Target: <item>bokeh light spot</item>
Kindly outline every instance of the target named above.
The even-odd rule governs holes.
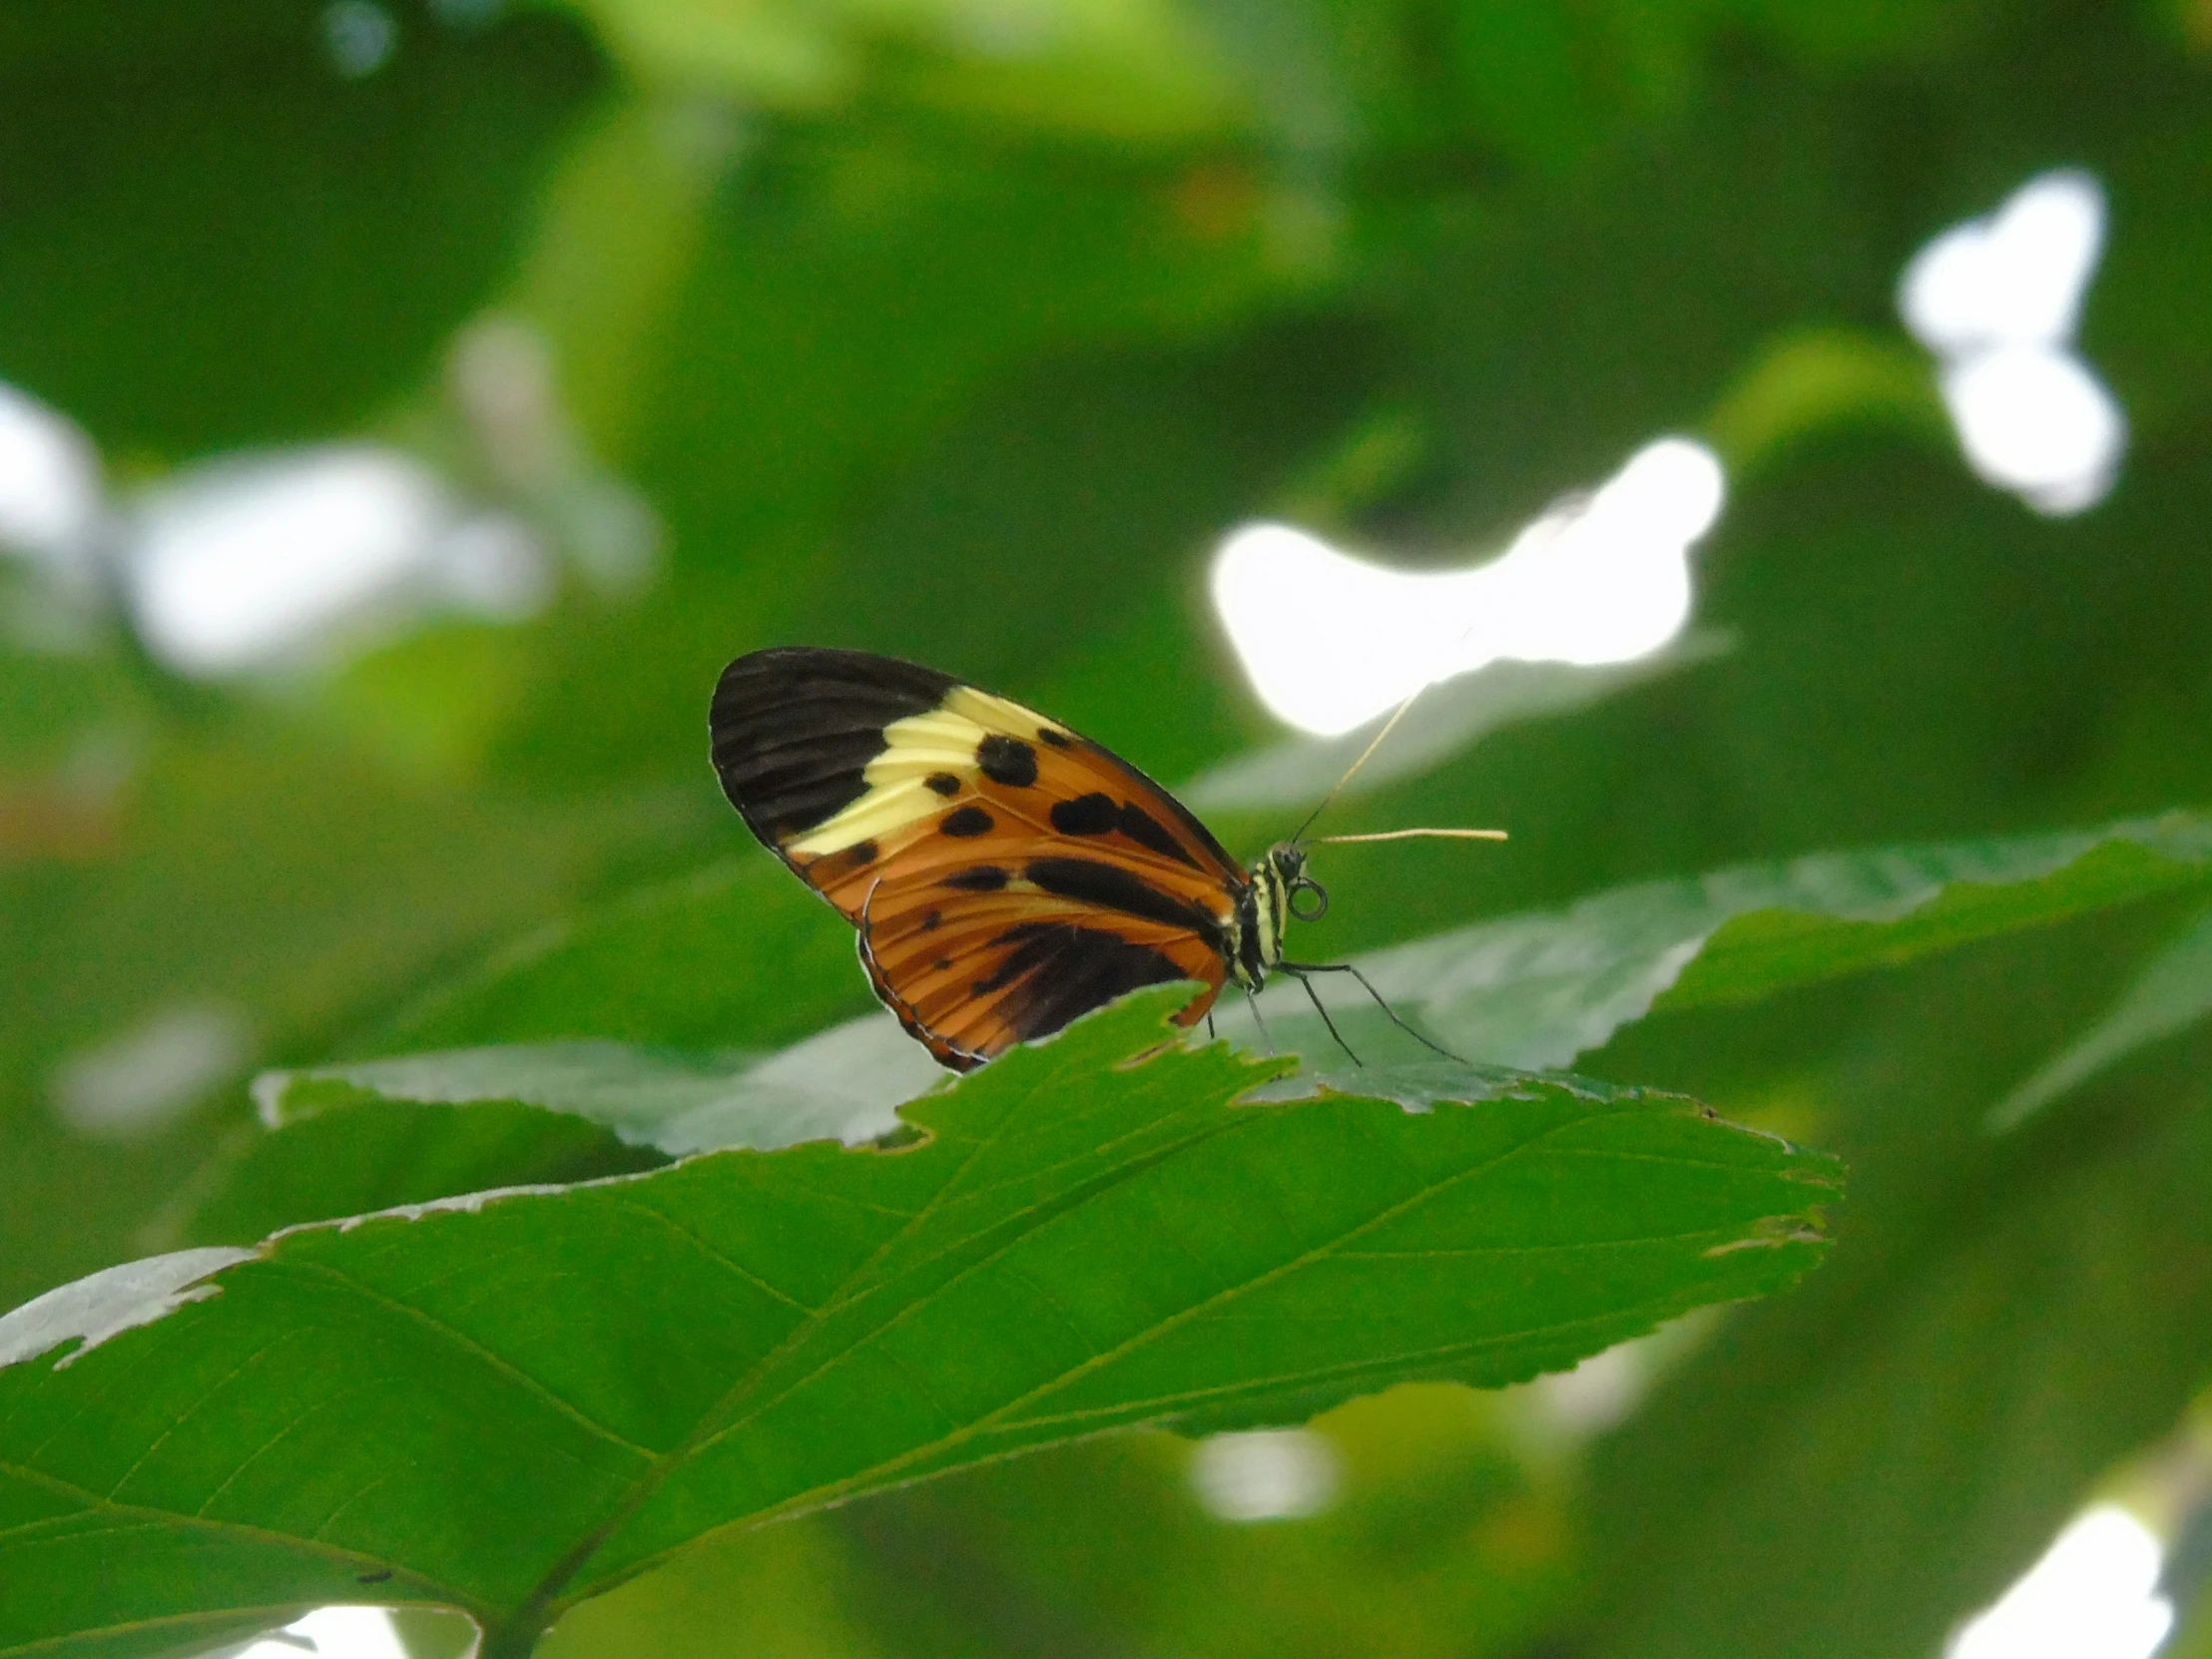
[[[1899,310],[1912,331],[1941,362],[1941,389],[1967,461],[1977,475],[2048,515],[2080,512],[2109,493],[2126,444],[2126,422],[2117,401],[2070,346],[2084,295],[2102,249],[2105,213],[2102,189],[2092,174],[2064,169],[2030,179],[1992,215],[1954,227],[1934,238],[1908,266],[1900,282]]]
[[[433,473],[399,451],[366,445],[336,445],[208,463],[148,492],[140,501],[127,545],[128,585],[143,638],[154,655],[179,672],[212,677],[296,660],[344,628],[362,629],[438,602],[503,621],[532,613],[550,599],[555,581],[548,560],[518,523],[463,513]]]
[[[49,1088],[56,1115],[73,1129],[97,1138],[123,1139],[160,1129],[246,1063],[253,1047],[250,1026],[242,1011],[225,1003],[191,1002],[159,1009],[106,1041],[67,1058],[54,1070]]]
[[[323,1659],[409,1659],[388,1611],[379,1607],[333,1606],[321,1608],[283,1628],[286,1636],[304,1639],[305,1649]],[[238,1659],[299,1659],[303,1642],[266,1638],[247,1647]]]
[[[1339,1484],[1339,1460],[1332,1444],[1320,1434],[1301,1428],[1224,1433],[1204,1440],[1193,1451],[1191,1477],[1198,1496],[1208,1510],[1222,1519],[1239,1522],[1300,1518],[1322,1512],[1335,1498]]]
[[[2164,1559],[2160,1540],[2126,1509],[2107,1504],[2093,1507],[2075,1519],[2031,1568],[1999,1600],[1960,1628],[1945,1648],[1945,1659],[2148,1659],[2169,1632],[2175,1618],[2171,1604],[2156,1593]]]
[[[98,459],[91,444],[72,422],[16,388],[0,382],[0,547],[58,559],[67,556],[88,537],[97,521],[101,503]]]
[[[323,43],[332,65],[340,76],[350,79],[361,79],[384,67],[396,51],[398,28],[392,13],[372,0],[334,0],[322,13]]]
[[[1702,444],[1671,436],[1646,446],[1589,498],[1548,512],[1526,528],[1502,556],[1470,570],[1440,573],[1398,572],[1344,554],[1304,531],[1281,524],[1250,525],[1229,537],[1218,554],[1211,583],[1216,607],[1258,693],[1272,711],[1293,726],[1327,737],[1344,733],[1393,706],[1420,686],[1507,659],[1593,665],[1632,661],[1661,649],[1678,635],[1692,611],[1688,550],[1717,520],[1726,488],[1719,460]]]

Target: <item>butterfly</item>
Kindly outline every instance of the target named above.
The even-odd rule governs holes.
[[[721,675],[711,709],[712,760],[725,794],[757,837],[857,929],[859,956],[876,995],[941,1064],[963,1072],[1141,986],[1190,979],[1204,988],[1175,1018],[1186,1028],[1207,1017],[1225,984],[1256,994],[1272,973],[1351,972],[1401,1028],[1436,1049],[1390,1010],[1355,966],[1287,960],[1287,922],[1320,920],[1329,902],[1297,834],[1241,866],[1192,813],[1137,768],[1058,722],[929,668],[869,652],[779,646],[737,658]],[[1336,841],[1437,833],[1497,838],[1500,831],[1402,830]],[[1334,1036],[1337,1029],[1308,981],[1305,988]]]

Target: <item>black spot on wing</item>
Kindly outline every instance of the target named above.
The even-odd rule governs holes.
[[[945,772],[937,772],[930,775],[925,781],[926,787],[939,796],[948,798],[959,793],[962,786],[958,777],[953,774]]]
[[[1156,781],[1102,745],[1085,740],[1072,740],[1066,747],[1081,747],[1095,753],[1144,786],[1144,797],[1153,809],[1180,826],[1194,846],[1204,849],[1224,875],[1242,879],[1242,869],[1204,825]],[[1196,867],[1205,867],[1177,842],[1153,813],[1132,803],[1122,810],[1131,817],[1115,827],[1140,843]]]
[[[947,815],[938,826],[944,835],[962,838],[969,838],[983,835],[994,830],[995,822],[989,813],[980,807],[971,805],[962,807]]]
[[[1006,870],[995,865],[979,864],[943,877],[941,885],[955,890],[975,892],[995,892],[1007,887],[1009,877]]]
[[[1050,823],[1056,831],[1070,835],[1092,835],[1108,832],[1115,827],[1119,814],[1118,805],[1106,794],[1095,792],[1054,803],[1049,812]]]
[[[933,931],[941,925],[942,917],[941,911],[937,909],[931,909],[922,918],[919,924],[919,930],[924,932]]]
[[[1071,745],[1071,740],[1067,734],[1048,728],[1039,728],[1038,739],[1047,745],[1056,749],[1068,749]]]
[[[867,839],[837,850],[814,856],[801,856],[795,860],[810,882],[820,887],[829,887],[873,862],[880,852],[875,840]]]
[[[1059,1030],[1076,1018],[1131,990],[1186,977],[1184,970],[1162,953],[1107,931],[1066,922],[1031,922],[1006,929],[997,942],[1013,946],[995,971],[971,987],[978,996],[1006,991],[996,1010],[1017,1038],[1027,1042]]]
[[[1196,868],[1196,861],[1182,844],[1175,839],[1163,826],[1132,802],[1121,808],[1116,828],[1125,835],[1151,850]]]
[[[1210,942],[1219,938],[1220,930],[1216,919],[1204,909],[1156,887],[1124,867],[1100,860],[1066,857],[1032,858],[1023,869],[1028,881],[1044,891],[1199,934]]]
[[[1066,835],[1087,836],[1119,832],[1149,850],[1195,868],[1199,866],[1188,850],[1155,819],[1134,803],[1118,803],[1106,793],[1094,792],[1055,803],[1048,816],[1055,830]]]
[[[864,768],[883,748],[885,726],[939,706],[957,682],[935,670],[873,654],[807,647],[778,647],[742,656],[724,669],[709,714],[713,763],[726,795],[756,834],[771,847],[822,824],[865,793]]]
[[[1020,740],[993,732],[984,737],[978,747],[978,764],[983,774],[993,782],[1012,788],[1027,788],[1034,785],[1039,774],[1034,748]]]

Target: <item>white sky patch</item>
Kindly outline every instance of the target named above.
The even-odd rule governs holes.
[[[660,527],[649,507],[628,484],[596,464],[562,399],[557,365],[550,344],[536,328],[518,318],[493,312],[472,322],[456,336],[447,364],[447,390],[489,469],[504,489],[551,529],[581,576],[608,596],[638,593],[652,578],[658,565]]]
[[[73,559],[93,533],[102,509],[99,461],[90,440],[65,417],[12,386],[0,382],[0,546],[64,563]]]
[[[409,1659],[388,1611],[380,1607],[332,1606],[316,1610],[284,1628],[284,1634],[294,1640],[264,1638],[238,1650],[237,1659],[298,1659],[302,1652],[312,1652],[320,1659]]]
[[[157,1010],[111,1039],[64,1059],[53,1071],[48,1085],[55,1114],[71,1128],[97,1138],[122,1139],[156,1130],[177,1117],[220,1081],[242,1069],[252,1052],[252,1035],[248,1021],[238,1009],[221,1003],[189,1003]]]
[[[1586,1359],[1570,1371],[1541,1377],[1530,1385],[1542,1406],[1561,1426],[1581,1434],[1595,1433],[1627,1419],[1641,1400],[1649,1382],[1645,1353],[1634,1344],[1621,1344]]]
[[[2047,515],[2064,516],[2088,508],[2110,491],[2125,442],[2125,422],[2117,403],[2091,370],[2072,352],[2031,345],[2007,345],[1975,353],[1944,366],[1939,383],[1970,465],[1982,479],[2009,490]]]
[[[2068,1525],[2039,1560],[1998,1601],[1958,1629],[1944,1649],[1944,1659],[2149,1659],[2173,1626],[2172,1604],[2156,1593],[2164,1556],[2160,1540],[2127,1509],[2104,1503],[2088,1509]]]
[[[137,503],[128,540],[129,585],[140,628],[151,652],[182,673],[213,677],[299,659],[341,631],[391,623],[427,606],[443,605],[506,621],[533,613],[551,598],[554,576],[548,559],[519,523],[464,510],[427,468],[396,450],[367,445],[339,445],[221,460],[196,467],[147,492]]]
[[[1335,737],[1383,712],[1421,686],[1506,660],[1594,665],[1629,662],[1659,650],[1677,637],[1692,612],[1688,550],[1716,522],[1726,488],[1722,468],[1709,448],[1672,436],[1648,444],[1587,500],[1548,512],[1523,530],[1503,555],[1473,569],[1453,572],[1396,572],[1350,556],[1291,526],[1263,523],[1234,532],[1217,555],[1211,586],[1217,609],[1260,697],[1284,721],[1311,733]]]
[[[2109,391],[2071,347],[2084,295],[2103,249],[2105,215],[2104,194],[2093,174],[2062,169],[2030,179],[1991,215],[1950,228],[1931,241],[1906,268],[1899,288],[1899,308],[1909,328],[1941,361],[1940,387],[1969,464],[1977,475],[2051,516],[2081,511],[2106,495],[2115,479],[2126,441],[2125,417]]]
[[[1340,1481],[1339,1458],[1326,1437],[1305,1428],[1229,1432],[1208,1438],[1194,1447],[1191,1464],[1192,1485],[1204,1507],[1221,1519],[1239,1522],[1301,1518],[1326,1510],[1337,1494]]]
[[[1949,355],[2009,343],[2062,343],[2071,339],[2078,321],[2082,297],[2102,252],[2105,211],[2101,189],[2092,174],[2065,169],[2031,178],[1991,215],[1950,228],[1931,241],[1908,266],[1901,282],[1900,305],[1909,327],[1932,350]]]

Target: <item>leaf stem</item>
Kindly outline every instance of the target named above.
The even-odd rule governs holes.
[[[543,1632],[529,1625],[484,1628],[476,1650],[475,1659],[527,1659],[534,1651]]]

